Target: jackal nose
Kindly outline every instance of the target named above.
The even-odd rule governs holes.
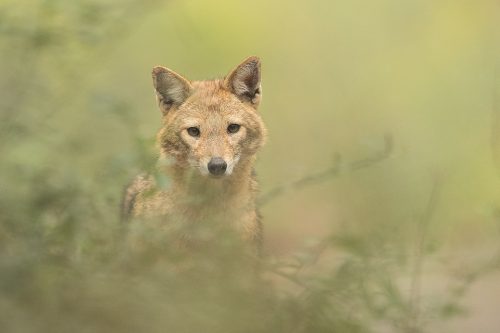
[[[227,164],[222,158],[218,157],[213,157],[209,162],[207,166],[209,171],[212,175],[216,175],[219,176],[225,173],[227,166]]]

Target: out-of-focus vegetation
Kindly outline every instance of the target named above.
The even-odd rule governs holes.
[[[458,320],[468,314],[463,298],[471,286],[499,266],[500,152],[500,94],[498,82],[500,14],[495,1],[263,1],[231,1],[3,0],[0,9],[0,332],[446,332],[445,318]],[[203,229],[198,237],[223,239],[200,251],[185,252],[172,249],[172,236],[146,225],[123,226],[119,221],[119,204],[123,188],[133,175],[155,164],[154,136],[161,122],[153,97],[150,70],[156,64],[167,66],[194,80],[222,75],[248,55],[262,56],[264,97],[261,111],[269,130],[269,143],[261,154],[257,168],[265,200],[261,200],[266,233],[265,256],[259,270],[226,235]],[[129,232],[138,233],[144,242],[138,247],[129,245]],[[389,154],[380,156],[388,133],[394,142]],[[497,332],[499,323],[491,322],[482,331]]]

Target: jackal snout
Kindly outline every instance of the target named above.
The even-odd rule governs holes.
[[[255,140],[247,136],[245,129],[237,135],[231,135],[224,133],[205,138],[201,137],[193,141],[191,146],[189,147],[190,165],[198,168],[202,175],[213,176],[230,176],[237,167],[238,169],[241,156],[248,157],[250,156],[246,150],[246,140]]]

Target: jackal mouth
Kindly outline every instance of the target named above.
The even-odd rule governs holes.
[[[208,174],[207,176],[211,179],[222,179],[228,177],[226,176],[230,176],[228,174],[224,174],[218,175]]]

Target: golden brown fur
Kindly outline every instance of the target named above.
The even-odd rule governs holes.
[[[123,216],[128,217],[160,217],[164,222],[174,221],[178,223],[198,223],[215,222],[222,225],[229,226],[240,233],[245,240],[260,243],[262,230],[255,202],[257,191],[257,183],[253,174],[253,167],[256,153],[265,141],[266,130],[257,110],[261,97],[260,78],[260,60],[254,56],[244,61],[227,76],[223,79],[191,82],[172,71],[162,67],[154,67],[153,72],[153,80],[158,100],[158,104],[163,115],[162,126],[157,135],[157,141],[160,152],[158,169],[169,178],[168,188],[159,188],[151,175],[139,175],[127,189],[123,205]],[[214,157],[222,158],[228,166],[222,176],[213,176],[207,166]],[[187,129],[195,126],[199,131],[199,136],[193,137]],[[238,132],[230,133],[228,127],[232,123],[240,126]]]

